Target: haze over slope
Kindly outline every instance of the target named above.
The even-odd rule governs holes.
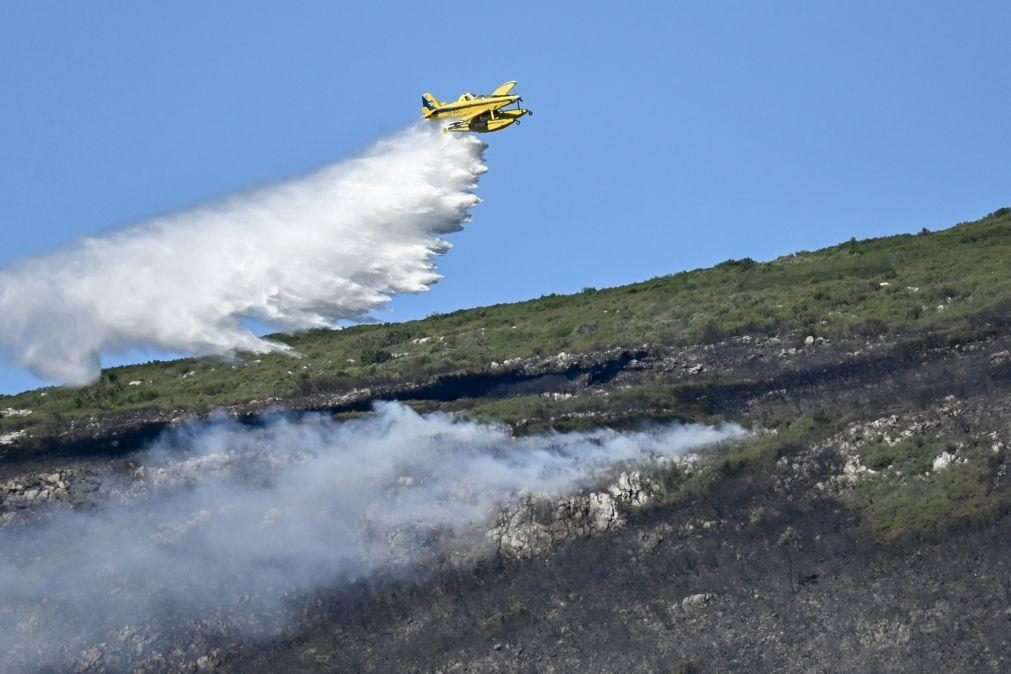
[[[93,642],[112,642],[125,626],[169,634],[174,620],[192,624],[211,615],[224,616],[238,632],[276,634],[290,627],[293,597],[369,577],[385,570],[415,578],[433,572],[447,549],[459,565],[494,556],[486,535],[500,507],[518,500],[520,494],[557,497],[591,485],[615,465],[665,462],[700,447],[744,436],[742,428],[674,424],[648,432],[620,434],[609,430],[514,439],[504,427],[465,422],[443,414],[421,416],[399,404],[379,404],[374,417],[339,424],[324,415],[270,419],[256,428],[221,419],[169,432],[135,457],[142,466],[132,475],[96,474],[95,509],[59,508],[17,527],[0,517],[0,649],[14,661],[64,669]]]
[[[150,657],[160,668],[186,672],[215,663],[236,671],[334,670],[449,669],[459,662],[515,662],[514,669],[611,670],[615,651],[631,671],[664,671],[715,662],[725,669],[859,668],[872,661],[881,669],[922,668],[938,662],[959,671],[1007,668],[1007,593],[998,592],[1007,573],[1007,531],[1011,396],[1011,208],[941,232],[858,241],[760,263],[745,259],[616,288],[462,311],[404,324],[370,325],[276,337],[304,355],[189,359],[115,368],[84,389],[49,388],[0,399],[0,524],[11,532],[7,552],[15,584],[25,618],[13,618],[26,662],[37,662],[29,631],[46,636],[45,616],[68,617],[67,604],[35,601],[69,560],[74,571],[120,548],[138,553],[114,559],[130,591],[107,595],[127,608],[128,630],[99,626],[54,655],[92,667],[126,669],[125,660]],[[585,527],[587,508],[521,499],[486,531],[502,562],[409,581],[333,583],[363,558],[295,553],[310,574],[291,573],[297,618],[279,639],[251,640],[244,631],[257,611],[194,621],[184,602],[166,624],[143,609],[161,581],[129,563],[174,545],[181,554],[203,555],[221,569],[284,558],[300,546],[275,548],[258,528],[332,542],[345,521],[318,519],[343,497],[365,494],[365,525],[383,520],[406,497],[451,493],[452,499],[409,511],[440,513],[448,502],[469,511],[504,461],[538,466],[557,458],[555,435],[538,430],[584,429],[567,436],[611,456],[640,433],[600,431],[600,426],[653,431],[655,421],[674,418],[714,424],[731,419],[758,432],[687,465],[643,465],[637,485],[616,483],[624,529]],[[196,436],[169,430],[171,462],[146,452],[158,432],[218,406],[250,423],[192,423]],[[240,573],[224,574],[263,589],[242,606],[270,611],[287,589]],[[381,399],[399,399],[416,410],[452,412],[457,421],[383,405],[374,417],[349,421]],[[459,549],[441,531],[411,525],[443,560]],[[50,515],[69,524],[65,535],[40,536]],[[192,468],[179,493],[163,491],[164,479]],[[506,476],[521,493],[530,473],[511,464]],[[249,531],[232,547],[201,536]],[[294,422],[276,425],[265,410],[287,407]],[[461,419],[506,421],[509,431],[472,423]],[[367,441],[390,430],[406,444]],[[201,599],[201,576],[182,575]],[[354,552],[359,539],[352,530],[341,550]],[[971,630],[966,630],[964,606],[975,606]],[[697,634],[719,634],[720,641],[698,643]],[[258,465],[277,466],[266,483]],[[474,480],[471,464],[490,468]],[[810,636],[852,634],[849,641]],[[538,563],[514,565],[531,554]]]
[[[286,330],[330,326],[347,319],[361,319],[398,292],[421,292],[439,279],[432,258],[450,247],[439,235],[458,230],[479,200],[472,192],[485,169],[482,160],[484,144],[474,138],[441,133],[438,128],[416,125],[378,143],[361,156],[331,165],[309,176],[81,242],[49,256],[27,260],[0,271],[0,310],[4,328],[0,333],[0,353],[41,377],[80,386],[99,378],[101,352],[152,346],[189,354],[224,354],[240,350],[260,353],[287,349],[284,345],[259,338],[239,319],[253,318]]]

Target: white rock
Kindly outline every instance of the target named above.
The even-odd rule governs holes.
[[[139,380],[133,380],[128,383],[128,386],[138,386],[142,385],[143,382]]]
[[[805,338],[804,342],[805,346],[810,346],[814,344],[815,343],[815,339],[813,335],[809,335]]]
[[[617,510],[616,504],[613,498],[610,494],[602,493],[590,493],[589,516],[591,527],[596,531],[602,532],[621,527],[624,522]]]
[[[936,457],[933,462],[932,467],[933,471],[938,471],[947,467],[955,457],[954,454],[946,450]]]
[[[17,431],[5,434],[0,434],[0,445],[11,445],[20,438],[26,435],[27,431],[23,430],[21,431]]]
[[[625,502],[635,506],[642,506],[650,500],[650,495],[648,487],[652,486],[646,481],[645,485],[640,472],[635,471],[628,473],[622,471],[616,483],[608,487],[608,491],[613,498],[619,501]]]
[[[848,457],[843,469],[842,480],[847,483],[851,484],[855,484],[859,479],[862,474],[873,474],[877,472],[862,465],[858,456],[854,455]]]

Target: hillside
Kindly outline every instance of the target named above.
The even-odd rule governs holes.
[[[273,355],[237,357],[234,361],[210,358],[158,362],[107,369],[99,383],[79,390],[52,388],[0,397],[0,409],[31,410],[30,416],[0,416],[0,433],[27,431],[16,443],[73,435],[80,425],[126,417],[136,425],[229,406],[240,412],[260,410],[265,404],[311,408],[339,407],[363,397],[355,392],[419,388],[441,379],[486,373],[499,379],[536,359],[560,361],[557,370],[595,354],[643,350],[651,352],[720,343],[737,336],[780,336],[786,347],[800,347],[808,336],[823,340],[879,338],[915,343],[919,340],[956,342],[962,338],[1001,330],[1007,325],[1011,286],[1006,262],[1011,258],[1011,209],[1002,208],[985,218],[941,231],[849,242],[814,252],[798,252],[761,264],[746,258],[620,287],[460,311],[405,323],[360,326],[338,331],[319,330],[293,336],[275,335],[274,340],[288,344],[299,357]],[[523,400],[481,411],[512,422],[519,413],[529,416]]]
[[[300,354],[175,360],[109,369],[95,386],[79,390],[51,388],[0,398],[0,530],[36,526],[55,508],[82,510],[148,497],[157,491],[142,451],[161,432],[216,409],[254,427],[268,410],[320,411],[337,420],[363,419],[377,400],[399,399],[414,408],[504,424],[517,437],[595,428],[651,429],[668,420],[739,423],[748,437],[700,451],[691,460],[643,467],[554,502],[528,493],[507,506],[480,539],[490,548],[462,554],[451,537],[413,532],[406,544],[424,549],[431,571],[420,578],[389,574],[331,587],[300,599],[297,624],[278,636],[254,640],[220,617],[195,625],[181,621],[169,632],[133,624],[124,638],[67,652],[76,669],[114,671],[141,663],[155,671],[312,671],[504,671],[917,670],[940,666],[959,671],[1006,671],[1011,662],[1009,568],[1011,393],[1011,209],[1003,208],[982,219],[939,231],[852,242],[761,263],[743,259],[621,287],[455,312],[418,321],[276,337]],[[615,505],[601,517],[600,498]]]

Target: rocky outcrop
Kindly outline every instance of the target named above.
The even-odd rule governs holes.
[[[555,499],[542,495],[526,494],[503,506],[492,527],[486,535],[500,555],[507,559],[526,559],[549,551],[559,546],[581,538],[617,531],[626,525],[627,513],[639,509],[665,494],[665,490],[661,483],[639,471],[623,472],[610,484],[598,491]],[[698,459],[694,454],[678,459],[678,465],[689,473]]]
[[[22,438],[26,438],[28,434],[24,429],[19,431],[13,431],[8,433],[0,434],[0,445],[14,445],[19,442]]]
[[[607,493],[591,493],[553,501],[547,498],[528,495],[513,503],[504,506],[494,525],[487,535],[501,555],[507,558],[522,559],[546,552],[562,543],[583,537],[615,530],[623,526],[625,522],[613,497]]]
[[[98,502],[107,499],[109,494],[100,492],[101,480],[91,471],[75,469],[64,469],[52,471],[33,472],[12,477],[0,483],[0,526],[9,526],[28,523],[46,515],[56,507],[78,507],[85,504]]]

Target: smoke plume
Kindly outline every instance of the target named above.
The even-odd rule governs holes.
[[[439,279],[432,258],[450,247],[439,235],[459,230],[478,199],[473,192],[483,166],[483,143],[471,137],[444,133],[419,124],[377,144],[361,156],[326,167],[312,175],[81,242],[49,256],[27,260],[0,271],[0,354],[46,379],[78,385],[94,381],[100,373],[100,353],[137,347],[158,348],[191,355],[279,351],[286,347],[258,338],[240,320],[246,316],[285,330],[332,326],[342,320],[360,320],[399,292],[421,292]]]
[[[621,433],[604,430],[513,439],[505,428],[458,420],[445,414],[419,415],[399,404],[378,404],[374,416],[341,424],[324,415],[273,418],[256,427],[221,419],[171,431],[136,459],[141,466],[128,476],[111,474],[90,488],[104,501],[91,511],[59,510],[44,520],[0,530],[0,651],[34,662],[66,666],[92,643],[121,644],[125,652],[157,650],[178,625],[197,625],[207,615],[217,616],[220,624],[247,634],[279,631],[285,624],[285,599],[382,573],[417,573],[452,552],[465,563],[481,545],[497,506],[525,492],[559,496],[587,486],[614,466],[661,460],[744,433],[740,428],[673,424],[651,432]]]

